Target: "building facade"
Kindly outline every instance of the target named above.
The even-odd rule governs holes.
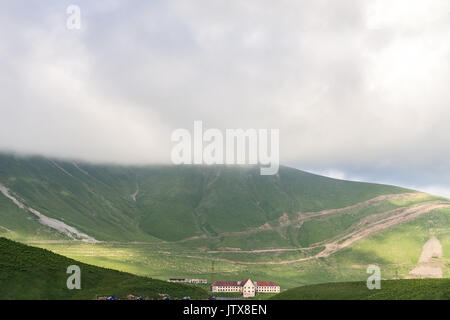
[[[216,293],[221,292],[242,293],[243,297],[254,297],[256,293],[280,293],[280,286],[273,282],[269,281],[264,281],[260,282],[256,281],[254,282],[249,279],[244,279],[241,281],[218,281],[214,282],[211,286],[211,291]]]

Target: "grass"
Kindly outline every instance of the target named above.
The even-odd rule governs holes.
[[[33,215],[24,210],[20,209],[16,206],[8,199],[2,195],[0,195],[0,236],[2,236],[20,241],[43,240],[65,240],[64,236],[55,232],[51,229],[39,223],[37,218]]]
[[[387,280],[381,281],[381,289],[377,289],[369,290],[365,282],[328,283],[324,284],[306,286],[290,289],[272,297],[273,300],[450,300],[450,279],[410,279],[408,280]]]
[[[108,296],[113,295],[123,298],[130,294],[156,299],[161,299],[160,294],[168,294],[173,298],[180,298],[187,296],[199,299],[208,297],[208,293],[203,289],[190,285],[175,284],[108,269],[98,267],[83,263],[58,255],[46,250],[27,246],[4,238],[0,238],[0,299],[93,299],[97,296]],[[70,265],[78,265],[81,270],[81,290],[67,290],[66,282],[69,275],[65,272]]]
[[[439,263],[443,265],[444,277],[449,277],[450,245],[450,209],[438,209],[414,220],[383,231],[361,240],[329,257],[325,258],[287,264],[242,264],[236,261],[251,262],[271,262],[275,263],[285,260],[295,260],[317,252],[320,248],[307,252],[301,250],[295,251],[255,253],[226,251],[228,252],[209,253],[184,243],[165,243],[131,244],[105,243],[93,244],[71,243],[34,243],[39,246],[84,262],[100,266],[165,280],[171,277],[187,277],[211,279],[211,263],[215,260],[215,280],[235,280],[248,277],[259,281],[268,280],[277,282],[283,290],[304,285],[332,282],[364,281],[368,276],[365,269],[372,263],[380,266],[383,279],[404,278],[409,276],[409,272],[416,266],[424,243],[433,235],[439,239],[443,247],[443,257]],[[227,259],[231,261],[224,261],[220,259]]]
[[[350,247],[343,250],[332,257],[337,265],[363,265],[369,263],[376,264],[382,266],[383,277],[391,278],[398,274],[402,277],[406,277],[411,270],[416,266],[424,244],[432,236],[436,236],[440,242],[443,248],[443,256],[439,262],[443,267],[443,277],[450,277],[449,267],[450,255],[450,208],[442,208],[431,212],[411,221],[389,229],[357,242]]]

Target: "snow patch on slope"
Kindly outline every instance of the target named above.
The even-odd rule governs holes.
[[[38,217],[40,223],[53,229],[61,233],[65,234],[72,239],[77,240],[77,239],[88,242],[97,242],[97,240],[91,237],[86,234],[79,231],[75,228],[68,225],[63,222],[53,218],[48,217],[44,215],[38,211],[30,207],[27,207],[13,196],[9,193],[9,189],[0,183],[0,191],[3,195],[9,199],[16,205],[20,208],[28,211],[32,213]]]

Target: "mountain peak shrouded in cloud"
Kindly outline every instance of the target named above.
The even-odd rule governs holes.
[[[280,130],[280,160],[285,163],[294,163],[301,168],[336,168],[347,175],[409,186],[432,186],[437,190],[448,187],[450,149],[449,105],[450,57],[450,3],[446,1],[323,1],[276,2],[270,1],[200,1],[154,1],[142,3],[79,1],[82,23],[81,30],[68,30],[66,25],[68,1],[48,1],[44,3],[17,1],[0,4],[0,55],[2,92],[0,96],[0,150],[98,162],[139,163],[170,162],[171,134],[176,128],[192,128],[194,120],[200,119],[210,128],[276,128]]]

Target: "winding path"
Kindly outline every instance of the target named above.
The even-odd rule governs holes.
[[[209,253],[245,252],[250,253],[276,252],[289,251],[298,251],[316,248],[319,246],[325,246],[325,249],[314,255],[299,259],[280,261],[254,262],[234,260],[223,258],[214,258],[214,260],[218,260],[226,262],[251,265],[278,265],[289,264],[321,258],[327,257],[352,244],[373,234],[402,223],[410,221],[422,215],[430,212],[436,209],[450,207],[450,202],[437,200],[417,204],[407,207],[394,209],[383,213],[386,217],[379,220],[360,227],[360,229],[344,235],[331,241],[304,248],[291,248],[269,249],[256,250],[238,251],[210,251]],[[335,212],[340,208],[335,210],[327,210],[328,213]],[[194,256],[185,256],[192,258],[199,258]],[[326,213],[322,212],[316,215],[322,215]],[[208,257],[205,259],[213,259]]]

